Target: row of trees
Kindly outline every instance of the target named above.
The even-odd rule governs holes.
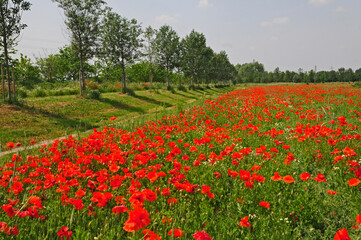
[[[127,89],[126,68],[147,68],[149,82],[151,87],[155,75],[160,76],[159,72],[165,72],[167,86],[170,87],[170,75],[178,74],[179,85],[183,84],[181,80],[185,78],[190,79],[191,84],[203,82],[232,80],[236,74],[234,66],[230,63],[226,52],[215,53],[207,44],[204,34],[193,31],[183,39],[167,24],[155,30],[150,26],[143,30],[140,24],[134,19],[129,20],[115,12],[102,0],[53,0],[64,12],[66,25],[69,31],[71,42],[68,46],[61,48],[58,53],[41,58],[37,58],[35,65],[25,56],[12,60],[9,56],[9,52],[15,53],[16,40],[21,30],[27,26],[21,22],[22,12],[30,10],[30,3],[23,0],[0,0],[1,7],[0,32],[2,36],[1,46],[4,51],[0,58],[7,70],[9,99],[11,103],[10,76],[9,64],[15,65],[17,77],[21,80],[38,79],[39,77],[49,81],[64,80],[62,81],[79,79],[82,94],[86,88],[85,78],[95,76],[108,80],[116,80],[121,79],[123,90]]]
[[[72,39],[71,45],[77,56],[80,64],[81,86],[81,90],[85,90],[85,84],[84,63],[95,58],[101,63],[100,73],[105,74],[112,75],[122,79],[122,84],[123,90],[126,90],[126,68],[138,61],[146,61],[149,67],[149,81],[151,87],[155,67],[159,67],[167,72],[166,77],[167,87],[170,87],[169,75],[175,71],[179,74],[191,79],[191,85],[193,85],[193,80],[200,81],[200,79],[214,79],[220,77],[224,79],[231,79],[235,74],[235,70],[233,66],[229,61],[225,52],[215,53],[211,48],[206,45],[206,39],[204,35],[193,30],[193,31],[182,40],[178,35],[170,26],[164,25],[157,30],[150,27],[143,30],[135,19],[128,20],[127,18],[121,16],[110,8],[106,6],[104,1],[100,0],[52,0],[58,3],[58,6],[63,9],[66,17],[66,24],[71,33]],[[223,71],[224,68],[230,71]]]
[[[41,78],[48,81],[75,81],[79,79],[81,94],[86,88],[85,79],[91,77],[107,81],[116,81],[121,79],[123,92],[127,89],[127,74],[149,81],[151,88],[153,81],[165,81],[169,89],[171,87],[170,76],[174,79],[177,75],[179,87],[183,79],[187,79],[191,85],[195,84],[215,82],[216,83],[232,80],[236,82],[304,82],[357,81],[361,80],[360,69],[354,72],[350,69],[341,68],[337,71],[305,72],[301,69],[297,72],[286,71],[282,72],[277,68],[272,72],[266,72],[262,63],[255,62],[232,66],[225,51],[215,53],[211,47],[207,46],[204,34],[192,30],[189,34],[182,39],[172,27],[165,25],[156,30],[150,27],[143,29],[134,18],[130,20],[113,11],[103,0],[53,0],[64,12],[65,20],[71,39],[70,44],[60,49],[58,53],[38,58],[34,64],[25,56],[12,60],[9,55],[15,52],[16,41],[22,29],[27,26],[21,22],[22,12],[30,10],[31,4],[26,0],[0,0],[0,45],[3,51],[0,57],[1,62],[5,68],[5,75],[8,80],[8,92],[9,100],[11,104],[11,80],[10,65],[14,65],[17,78],[30,85],[32,80]]]
[[[339,68],[337,71],[333,70],[329,71],[320,71],[316,72],[315,70],[305,71],[300,68],[297,72],[288,70],[283,72],[277,67],[273,72],[269,72],[265,71],[263,64],[256,61],[252,62],[253,63],[238,64],[235,66],[237,73],[236,81],[240,83],[265,83],[278,82],[313,83],[336,82],[352,82],[361,81],[361,68],[354,71],[351,68],[347,69],[343,68]]]

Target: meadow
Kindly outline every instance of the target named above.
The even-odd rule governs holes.
[[[216,98],[208,98],[188,109],[182,109],[128,129],[112,126],[96,130],[82,138],[69,137],[41,147],[36,153],[30,155],[16,154],[0,162],[0,237],[7,239],[188,239],[359,239],[361,235],[361,196],[360,192],[361,174],[361,110],[361,90],[348,84],[332,84],[253,86],[228,92]],[[115,121],[122,116],[107,115],[109,121]],[[13,143],[8,143],[7,148],[15,147]]]

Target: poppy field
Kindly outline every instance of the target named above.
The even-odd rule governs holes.
[[[130,131],[109,127],[99,130],[80,140],[71,137],[42,146],[37,155],[28,156],[16,155],[0,164],[0,239],[144,239],[148,240],[167,239],[361,239],[361,129],[361,91],[348,84],[318,85],[260,86],[236,90],[187,110],[179,110],[178,114],[167,116],[156,122],[149,122]],[[15,145],[8,143],[9,149]]]

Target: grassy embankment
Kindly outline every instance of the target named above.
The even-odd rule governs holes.
[[[25,103],[21,106],[13,106],[4,104],[0,105],[1,114],[0,117],[0,138],[1,152],[9,149],[5,146],[9,142],[20,143],[24,146],[31,145],[30,142],[33,138],[37,142],[69,135],[74,134],[80,135],[90,129],[113,125],[120,127],[132,127],[137,123],[141,123],[151,119],[157,119],[163,113],[176,110],[178,111],[201,100],[218,96],[237,87],[215,88],[200,90],[177,91],[174,93],[164,90],[158,90],[154,91],[148,90],[136,91],[135,96],[131,96],[117,92],[107,93],[103,93],[100,100],[88,99],[73,95],[44,97],[40,98],[27,98]],[[112,116],[118,117],[115,121],[109,121]],[[178,109],[173,108],[177,106]]]

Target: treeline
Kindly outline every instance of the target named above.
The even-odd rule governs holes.
[[[265,83],[284,82],[307,83],[315,83],[338,82],[357,82],[361,81],[361,67],[354,72],[351,68],[347,69],[343,68],[339,68],[337,71],[333,70],[327,71],[314,71],[316,70],[305,71],[300,68],[297,72],[293,71],[282,71],[277,67],[274,71],[270,72],[265,71],[263,64],[256,61],[252,62],[253,63],[238,64],[235,66],[237,73],[236,81],[239,83]]]
[[[0,45],[1,49],[0,60],[2,67],[2,93],[4,100],[6,96],[11,104],[11,93],[15,94],[15,78],[17,83],[31,89],[39,82],[72,82],[79,81],[80,91],[82,95],[86,89],[86,79],[91,79],[99,83],[106,82],[121,82],[123,92],[127,92],[127,83],[133,83],[148,82],[151,89],[154,82],[165,83],[168,89],[177,86],[181,89],[186,85],[192,87],[196,84],[213,84],[244,83],[299,82],[311,83],[340,81],[345,82],[360,81],[360,69],[354,72],[350,69],[341,68],[336,71],[305,71],[301,69],[297,72],[288,71],[282,72],[277,68],[272,72],[265,71],[263,64],[256,62],[232,65],[225,51],[216,52],[207,44],[205,35],[194,30],[182,39],[170,25],[163,25],[159,29],[155,29],[150,26],[144,28],[134,19],[128,19],[115,12],[102,0],[51,0],[63,10],[65,18],[65,23],[69,31],[71,40],[69,44],[60,48],[58,53],[36,58],[34,63],[28,57],[21,55],[19,59],[12,59],[11,55],[16,52],[17,39],[21,32],[27,25],[21,22],[23,11],[29,11],[31,6],[30,1],[20,0],[0,1]]]
[[[169,88],[176,84],[180,86],[186,83],[190,85],[228,82],[235,79],[236,75],[235,67],[231,64],[225,51],[216,52],[206,44],[206,38],[203,34],[192,30],[185,38],[180,38],[176,31],[170,26],[164,25],[155,30],[151,26],[144,28],[134,19],[128,19],[119,15],[106,5],[105,1],[99,0],[52,0],[63,10],[65,17],[65,23],[69,31],[71,39],[70,44],[59,49],[59,52],[45,57],[39,57],[34,64],[28,57],[21,55],[20,59],[11,59],[9,53],[15,53],[16,39],[22,30],[27,26],[21,22],[22,12],[30,10],[31,3],[23,0],[9,0],[1,2],[0,10],[0,25],[1,45],[3,51],[0,60],[6,68],[5,78],[11,81],[10,72],[10,64],[14,67],[15,76],[18,82],[25,86],[30,87],[40,81],[54,82],[59,81],[74,81],[79,80],[81,94],[87,89],[85,79],[91,79],[101,82],[117,81],[121,80],[123,92],[126,92],[128,81],[148,82],[152,89],[152,82],[165,82]],[[9,85],[8,91],[10,100],[11,86]]]

